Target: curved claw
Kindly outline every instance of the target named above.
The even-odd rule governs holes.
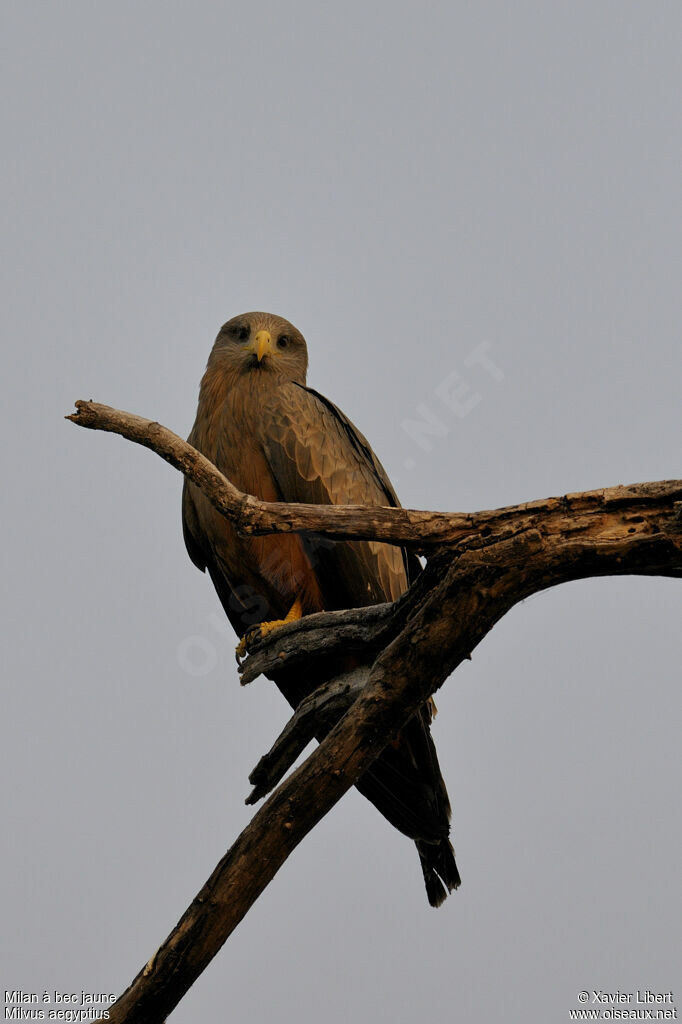
[[[302,615],[301,600],[297,598],[285,619],[280,619],[263,622],[252,627],[245,632],[235,650],[237,663],[241,664],[241,659],[251,652],[252,645],[266,637],[270,632],[287,623],[300,619]]]
[[[269,630],[261,628],[266,625],[270,625],[270,623],[265,624],[259,624],[249,629],[245,632],[235,650],[236,659],[238,664],[241,664],[241,659],[245,658],[250,651],[251,646],[256,642],[264,637]]]

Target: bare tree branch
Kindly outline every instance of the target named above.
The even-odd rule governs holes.
[[[348,710],[367,684],[369,673],[369,667],[361,666],[328,681],[307,697],[303,699],[267,754],[262,757],[248,777],[254,788],[246,800],[246,804],[255,804],[277,785],[310,741],[320,735],[325,735]]]
[[[385,507],[327,506],[292,503],[266,503],[239,491],[198,451],[159,423],[94,402],[78,400],[75,404],[78,411],[65,418],[83,427],[115,433],[153,450],[196,484],[219,512],[228,517],[243,534],[283,533],[301,530],[314,531],[333,538],[382,540],[424,548],[445,543],[450,544],[467,535],[505,528],[512,519],[516,530],[533,528],[537,518],[554,512],[561,530],[561,520],[570,512],[586,517],[627,503],[633,512],[653,501],[682,499],[682,481],[675,480],[577,493],[474,514],[430,512]]]
[[[682,577],[682,480],[643,484],[572,494],[494,511],[465,515],[381,509],[265,503],[242,494],[196,451],[158,424],[92,403],[78,403],[78,412],[69,418],[84,426],[112,431],[153,449],[196,483],[220,511],[246,532],[282,532],[306,529],[336,537],[380,539],[434,549],[424,573],[395,605],[312,616],[271,633],[244,664],[243,679],[299,658],[311,658],[325,644],[355,643],[371,664],[368,681],[341,720],[302,765],[281,783],[229,850],[157,953],[110,1010],[111,1022],[163,1022],[301,840],[355,782],[411,717],[511,607],[534,593],[566,581],[593,576],[631,574]],[[316,714],[314,698],[309,708],[293,719],[279,748],[255,781],[261,785],[281,771],[281,763],[308,732]]]

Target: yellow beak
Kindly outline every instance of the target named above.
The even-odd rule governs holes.
[[[272,354],[273,350],[272,343],[272,339],[270,333],[266,330],[261,330],[256,333],[254,340],[254,350],[259,363],[266,354]]]

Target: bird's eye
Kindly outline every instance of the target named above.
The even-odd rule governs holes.
[[[247,324],[241,323],[231,323],[224,326],[222,330],[223,334],[227,335],[230,339],[238,341],[245,341],[249,338],[250,332],[250,328]]]
[[[291,341],[290,337],[287,335],[280,335],[277,340],[277,345],[279,349],[286,349],[290,345]]]

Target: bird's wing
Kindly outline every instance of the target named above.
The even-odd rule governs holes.
[[[313,390],[292,382],[279,387],[277,401],[261,412],[261,440],[270,468],[284,500],[319,504],[400,505],[383,467],[366,439],[337,407]],[[314,537],[305,541],[328,608],[343,608],[395,600],[406,589],[408,578],[406,557],[401,548],[378,542],[334,542]]]
[[[187,479],[184,480],[182,496],[182,518],[183,536],[187,552],[195,566],[203,572],[207,569],[228,619],[239,636],[243,633],[243,626],[237,611],[238,603],[224,573],[220,572],[214,554],[202,528]]]
[[[201,535],[200,527],[195,506],[191,494],[187,478],[183,482],[182,501],[182,523],[185,546],[191,560],[197,568],[204,572],[207,564],[207,555],[197,538]]]

